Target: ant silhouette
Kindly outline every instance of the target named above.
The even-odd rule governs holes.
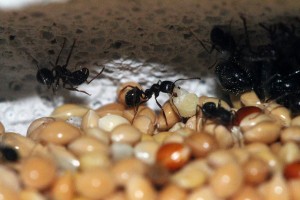
[[[87,81],[87,80],[89,76],[89,69],[84,67],[78,70],[74,71],[73,72],[68,69],[67,69],[69,62],[71,56],[76,42],[75,38],[65,64],[63,65],[59,65],[58,63],[66,42],[66,38],[64,38],[64,41],[61,49],[54,64],[50,62],[53,68],[51,70],[47,68],[41,68],[37,65],[38,70],[36,76],[37,81],[42,84],[48,86],[49,89],[51,86],[54,94],[57,91],[61,81],[62,83],[62,87],[69,90],[85,93],[85,94],[90,95],[90,94],[84,91],[77,89],[77,87],[85,82],[88,84],[101,75],[105,68],[105,67],[94,77],[91,80]]]
[[[150,88],[145,90],[145,91],[142,90],[137,87],[130,86],[130,85],[125,87],[120,91],[124,90],[129,87],[130,88],[132,88],[126,93],[125,98],[125,104],[129,107],[135,107],[137,113],[138,107],[138,106],[144,103],[145,103],[154,96],[156,103],[163,112],[164,117],[167,123],[167,120],[166,115],[161,105],[158,101],[157,98],[159,97],[160,93],[164,93],[168,94],[172,97],[177,96],[176,92],[175,94],[174,92],[174,88],[176,87],[181,88],[175,84],[176,82],[184,80],[196,79],[201,80],[200,78],[187,78],[185,79],[178,79],[173,82],[171,81],[163,81],[159,80],[157,83],[153,84]]]

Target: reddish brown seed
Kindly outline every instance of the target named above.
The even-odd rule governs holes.
[[[300,160],[296,161],[286,165],[284,169],[284,174],[285,178],[290,179],[299,179],[300,177]]]
[[[172,171],[179,169],[189,160],[191,153],[190,154],[190,149],[182,144],[178,143],[166,143],[160,147],[157,153],[157,157],[156,159],[158,163],[164,166],[168,169]]]
[[[263,111],[258,107],[254,106],[245,106],[247,107],[243,107],[238,110],[235,114],[234,122],[232,123],[236,126],[239,126],[240,123],[244,117],[253,113],[259,113]]]

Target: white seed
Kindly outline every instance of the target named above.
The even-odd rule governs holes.
[[[113,145],[112,143],[110,147],[111,149],[111,153],[113,160],[119,160],[132,157],[133,153],[133,148],[130,144],[120,143],[113,143]]]
[[[100,117],[98,115],[95,111],[91,110],[89,110],[82,118],[81,127],[84,131],[85,130],[89,128],[97,128],[98,126],[98,121]]]
[[[198,103],[198,97],[196,94],[187,92],[187,91],[181,88],[175,87],[173,93],[176,93],[176,96],[172,98],[172,101],[170,101],[174,104],[178,111],[181,117],[190,117],[196,114],[196,111]]]
[[[107,132],[109,132],[113,130],[113,129],[119,125],[124,124],[130,124],[130,122],[125,118],[118,115],[110,114],[108,114],[98,120],[98,124],[99,128]]]
[[[137,144],[134,148],[134,153],[135,157],[148,164],[154,164],[156,159],[156,153],[159,147],[159,145],[157,142],[151,141],[145,141]]]

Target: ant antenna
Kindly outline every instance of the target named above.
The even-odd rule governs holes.
[[[184,78],[178,79],[172,83],[174,84],[178,81],[187,80],[193,80],[194,79],[201,80],[201,78],[197,77],[194,77],[190,78]]]
[[[67,58],[66,63],[63,67],[66,68],[67,67],[71,56],[76,42],[76,39],[74,39],[73,44],[72,43],[71,49]]]
[[[58,55],[54,66],[57,66],[59,59],[63,49],[64,49],[65,44],[66,42],[66,38],[64,38],[64,41],[61,49]],[[49,64],[54,65],[52,63]]]
[[[87,85],[88,84],[90,83],[101,75],[105,68],[105,65],[100,72],[94,77],[89,81],[87,81]]]

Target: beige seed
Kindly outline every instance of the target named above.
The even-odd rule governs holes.
[[[298,179],[293,179],[289,180],[287,184],[288,184],[288,186],[290,194],[290,199],[295,200],[300,199],[300,189],[299,191],[300,185],[300,180]]]
[[[174,133],[166,131],[162,132],[160,132],[152,136],[154,140],[160,144],[162,144],[166,138],[174,134]]]
[[[18,174],[12,169],[3,165],[0,165],[0,178],[1,176],[0,182],[0,186],[4,186],[12,190],[12,191],[19,192],[21,189],[21,182],[20,182]]]
[[[112,143],[110,147],[110,150],[111,158],[116,161],[117,160],[119,160],[127,158],[132,157],[134,153],[133,152],[133,148],[130,144],[122,143]]]
[[[139,108],[133,107],[129,108],[123,111],[123,117],[126,117],[125,118],[132,122],[133,121],[135,117],[140,116],[146,116],[150,119],[153,124],[156,124],[157,118],[156,113],[150,108],[146,106],[142,105],[141,105],[137,107]]]
[[[205,132],[197,132],[190,135],[185,139],[185,143],[191,148],[192,154],[193,156],[198,157],[205,157],[210,153],[218,149],[218,144],[215,138],[211,135]]]
[[[174,184],[170,184],[166,186],[159,192],[158,199],[159,200],[186,200],[187,196],[187,194],[186,190],[183,189]]]
[[[89,136],[81,136],[70,143],[67,147],[71,152],[78,156],[79,156],[86,153],[93,152],[102,152],[108,154],[109,152],[109,146]]]
[[[125,106],[123,104],[117,103],[111,103],[107,104],[95,110],[95,111],[100,118],[108,114],[120,115],[121,117],[123,114],[124,109],[125,111]]]
[[[233,154],[232,154],[228,151],[220,149],[215,151],[214,151],[207,156],[207,161],[211,167],[217,168],[229,163],[235,163],[236,161],[236,160]]]
[[[106,169],[98,168],[94,168],[92,169],[80,172],[75,175],[75,187],[77,192],[83,196],[88,198],[95,199],[101,199],[113,193],[116,187],[113,177],[110,171]]]
[[[291,163],[295,161],[300,160],[300,150],[297,144],[293,142],[287,142],[282,146],[277,155],[278,155],[279,159],[283,162],[284,165],[290,163]]]
[[[99,128],[107,132],[109,132],[113,130],[116,127],[122,124],[130,124],[130,122],[125,118],[121,116],[112,114],[108,114],[98,120],[98,124]]]
[[[162,109],[159,114],[157,121],[157,126],[160,131],[168,130],[169,129],[176,123],[180,121],[180,118],[177,112],[173,108],[172,103],[171,105],[170,101],[167,101],[162,107]],[[163,113],[165,113],[166,117],[165,119],[165,117]]]
[[[63,121],[55,121],[48,123],[41,131],[38,139],[42,141],[42,142],[51,143],[62,145],[65,145],[69,143],[80,136],[81,135],[81,131],[76,127],[70,124]]]
[[[133,126],[132,126],[129,124],[122,124],[114,128],[110,134],[110,138],[112,142],[116,142],[125,143],[132,145],[138,143],[136,142],[140,141],[142,134],[138,129]]]
[[[254,91],[249,91],[251,92],[246,92],[241,95],[240,98],[241,103],[245,106],[254,106],[261,107],[262,105],[260,100],[257,95]]]
[[[145,174],[146,170],[147,169],[145,164],[141,161],[135,158],[128,158],[119,161],[113,165],[112,170],[113,175],[115,180],[118,185],[124,186],[132,176],[137,175],[141,175]]]
[[[47,147],[49,154],[56,163],[57,167],[60,169],[66,170],[75,171],[77,170],[80,164],[78,159],[69,151],[63,146],[60,145],[48,144]]]
[[[156,154],[158,150],[159,146],[159,145],[157,142],[153,141],[145,141],[138,143],[134,148],[134,153],[135,157],[148,164],[154,164],[156,159]]]
[[[281,105],[274,102],[269,102],[271,103],[268,103],[264,110],[266,111],[264,112],[279,122],[283,126],[290,126],[291,122],[291,111],[285,107]]]
[[[135,117],[133,121],[132,125],[142,133],[147,134],[148,134],[152,135],[154,131],[154,127],[155,128],[153,123],[152,122],[150,118],[144,115],[139,115]]]
[[[37,156],[33,156],[24,160],[21,167],[20,176],[22,181],[26,187],[38,189],[45,189],[49,187],[53,182],[55,180],[56,172],[56,167],[52,160]]]
[[[244,138],[245,142],[251,143],[254,142],[260,142],[264,143],[269,144],[275,141],[279,138],[281,129],[281,126],[272,122],[268,121],[265,121],[258,124],[244,132]]]
[[[40,192],[35,189],[31,189],[27,188],[21,191],[19,197],[20,195],[20,200],[46,200],[46,197]]]
[[[95,168],[107,168],[111,166],[111,162],[107,154],[106,153],[96,152],[91,152],[83,154],[79,158],[80,164],[80,168],[83,172],[85,170],[89,170]]]
[[[297,142],[295,143],[300,144],[300,126],[291,126],[286,128],[281,131],[280,138],[283,143],[290,142]]]
[[[198,167],[186,165],[187,166],[183,168],[179,170],[179,171],[172,175],[171,180],[171,182],[182,188],[189,190],[190,189],[194,189],[200,187],[206,182],[207,178],[206,174],[201,170]]]
[[[185,138],[182,136],[178,134],[175,134],[171,135],[165,139],[163,143],[165,144],[168,143],[184,143]]]
[[[71,117],[81,117],[89,110],[86,107],[75,104],[65,104],[63,105],[58,107],[52,112],[51,117],[59,119],[66,120],[70,118]]]
[[[39,136],[39,135],[41,131],[47,124],[52,122],[55,121],[55,118],[49,117],[43,117],[38,119],[37,119],[32,122],[28,128],[26,136],[36,141],[38,140]]]
[[[252,113],[243,118],[240,123],[240,127],[242,131],[243,132],[244,132],[250,129],[256,125],[262,122],[273,122],[274,124],[274,120],[272,118],[265,114],[261,113]]]
[[[212,176],[210,180],[210,184],[213,190],[218,197],[223,198],[227,198],[235,194],[242,187],[243,181],[243,172],[240,166],[235,163],[228,163],[224,165],[219,167]]]
[[[124,191],[118,191],[114,192],[115,193],[109,195],[105,198],[102,200],[127,200],[126,197],[126,193],[125,195]]]
[[[72,173],[68,171],[67,171],[57,178],[52,187],[51,192],[51,198],[57,200],[73,200],[73,198],[75,194],[74,178]]]
[[[98,121],[100,118],[96,112],[92,110],[90,110],[82,117],[81,128],[81,129],[85,130],[89,128],[98,128]]]
[[[4,185],[0,185],[0,199],[3,200],[21,200],[19,196],[19,193],[15,191],[11,188],[8,187]]]
[[[211,187],[207,186],[202,186],[204,187],[201,187],[191,191],[192,192],[188,195],[187,200],[221,200],[221,198],[217,197],[215,193],[214,192]]]
[[[203,124],[202,111],[198,111],[202,113],[199,114],[198,112],[197,116],[193,116],[188,119],[185,125],[186,127],[196,131],[201,131],[203,129],[202,126]]]
[[[87,128],[89,129],[85,129],[84,131],[87,136],[90,136],[101,142],[106,143],[104,144],[109,144],[110,142],[109,134],[103,130],[99,128]]]
[[[242,168],[243,168],[245,180],[248,184],[257,185],[261,183],[266,180],[269,176],[270,174],[270,170],[268,164],[262,160],[257,158],[252,158],[250,159],[244,163]]]
[[[146,134],[142,134],[141,141],[153,141],[154,139],[152,135]]]
[[[261,194],[264,198],[266,200],[289,200],[289,189],[288,189],[286,180],[285,180],[280,172],[278,172],[273,175],[271,180],[264,184],[260,185],[259,190]]]
[[[150,182],[144,177],[140,175],[136,175],[132,177],[131,177],[126,184],[125,190],[126,194],[128,200],[152,200],[157,199],[156,197],[157,195],[155,190]]]
[[[257,190],[257,189],[251,186],[246,186],[244,187],[237,192],[232,198],[229,199],[231,200],[262,200],[263,198]]]
[[[295,117],[294,117],[291,122],[291,126],[300,126],[300,115],[299,115]]]

